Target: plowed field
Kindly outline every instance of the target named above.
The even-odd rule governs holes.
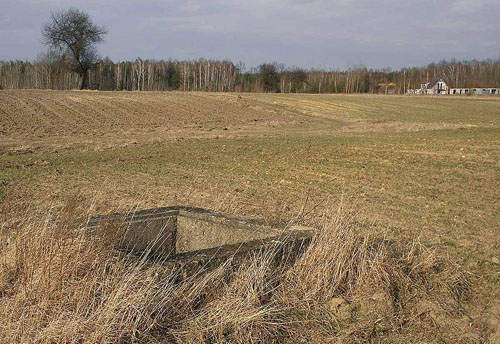
[[[492,115],[500,105],[500,97],[484,98],[440,98],[314,95],[223,94],[168,92],[112,92],[18,90],[0,92],[0,154],[41,151],[48,152],[67,150],[109,149],[131,145],[141,146],[192,138],[221,138],[332,134],[341,134],[375,132],[398,132],[487,127],[499,125],[500,119]]]
[[[178,139],[188,137],[211,137],[253,134],[265,134],[280,129],[303,129],[311,124],[311,120],[304,116],[300,116],[268,106],[264,107],[258,101],[245,99],[236,95],[223,95],[171,92],[167,93],[85,92],[72,91],[68,92],[38,91],[8,91],[0,92],[0,135],[2,142],[0,149],[7,150],[26,149],[30,150],[45,149],[94,148],[110,148],[125,144],[148,144],[169,139]]]

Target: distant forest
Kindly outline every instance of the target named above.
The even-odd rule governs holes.
[[[166,90],[231,92],[327,93],[390,93],[403,94],[409,89],[418,88],[420,84],[434,77],[441,77],[451,87],[500,87],[500,59],[479,61],[445,61],[430,64],[424,67],[403,68],[396,71],[388,69],[369,69],[363,66],[357,66],[344,70],[307,70],[299,68],[291,68],[275,63],[263,64],[246,72],[241,64],[237,65],[229,61],[198,60],[194,61],[148,60],[137,59],[132,62],[114,62],[106,58],[93,66],[88,75],[87,89],[97,90],[162,91]],[[79,75],[71,71],[68,60],[46,53],[33,62],[21,61],[0,61],[0,88],[9,89],[35,88],[64,90],[79,88]]]

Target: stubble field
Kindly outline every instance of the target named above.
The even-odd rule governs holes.
[[[26,216],[27,210],[63,207],[70,199],[94,203],[94,211],[100,213],[178,204],[198,206],[245,215],[261,217],[270,222],[280,222],[295,219],[309,225],[316,225],[315,218],[327,208],[342,202],[359,210],[358,222],[397,241],[418,237],[423,244],[440,255],[454,257],[470,276],[474,287],[470,322],[487,317],[494,327],[500,311],[500,97],[423,97],[343,95],[218,94],[213,93],[52,91],[22,90],[18,91],[0,91],[0,211],[3,230],[7,231]],[[485,329],[483,339],[494,334],[494,330]]]

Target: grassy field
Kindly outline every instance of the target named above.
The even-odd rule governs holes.
[[[149,92],[140,93],[73,91],[0,91],[0,209],[3,230],[11,228],[26,215],[27,209],[63,206],[77,195],[81,202],[94,201],[94,212],[103,213],[120,210],[179,204],[199,206],[246,215],[261,217],[270,222],[294,220],[316,226],[316,216],[341,201],[361,211],[356,221],[399,242],[418,237],[424,245],[433,249],[440,255],[453,257],[470,274],[474,287],[470,324],[487,317],[491,327],[500,326],[500,238],[500,97],[418,97],[350,95],[215,94],[211,93]],[[477,341],[487,341],[492,331],[484,330]]]

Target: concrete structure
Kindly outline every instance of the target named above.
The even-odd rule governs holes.
[[[454,95],[500,95],[500,88],[453,88],[449,90],[449,94]]]
[[[434,78],[429,82],[421,84],[421,87],[418,89],[409,89],[407,94],[421,94],[434,95],[439,94],[462,95],[500,95],[500,88],[449,88],[444,81],[440,78]]]
[[[448,87],[442,78],[434,78],[429,81],[420,85],[420,89],[412,89],[408,90],[408,94],[421,94],[428,95],[447,94],[448,92]]]
[[[92,217],[88,223],[89,232],[98,239],[100,230],[117,231],[116,242],[116,248],[139,256],[147,256],[161,262],[170,272],[175,272],[179,278],[183,279],[201,270],[208,271],[231,259],[235,266],[242,262],[249,254],[257,252],[265,248],[274,248],[279,251],[277,265],[285,261],[291,261],[307,247],[313,237],[313,229],[294,227],[288,229],[271,227],[258,220],[233,216],[204,209],[189,207],[175,206],[138,211],[131,214],[116,214]]]

